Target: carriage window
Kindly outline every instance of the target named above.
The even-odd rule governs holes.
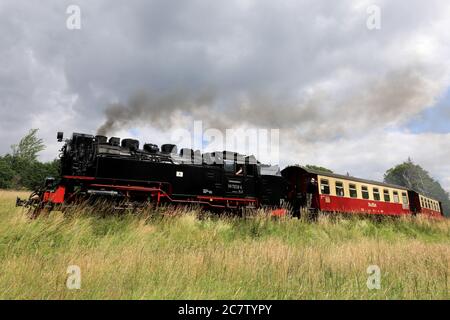
[[[384,190],[384,200],[385,202],[389,202],[391,201],[390,199],[390,195],[389,190],[385,189]]]
[[[394,191],[393,194],[393,199],[395,203],[399,203],[400,201],[398,191]]]
[[[381,200],[380,193],[378,188],[373,188],[373,193],[374,199],[375,201],[379,201]]]
[[[328,195],[330,194],[330,190],[329,181],[325,179],[321,179],[320,181],[321,193],[324,194]]]
[[[362,186],[362,195],[363,199],[367,199],[366,200],[370,198],[369,195],[368,187],[366,186]]]
[[[424,207],[424,204],[423,199],[424,198],[420,197],[420,201],[421,207]]]
[[[336,182],[336,195],[342,197],[344,197],[344,190],[343,183],[341,182]]]
[[[402,200],[403,204],[407,205],[408,203],[408,199],[407,194],[408,193],[404,192],[402,194]]]
[[[355,198],[359,197],[358,196],[356,186],[355,184],[350,184],[349,187],[350,197]]]

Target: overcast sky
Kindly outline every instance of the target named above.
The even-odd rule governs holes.
[[[380,180],[386,170],[410,157],[425,168],[450,191],[450,20],[450,4],[448,0],[344,1],[314,0],[268,1],[263,0],[191,1],[100,1],[50,1],[0,0],[0,153],[4,154],[31,128],[38,128],[48,147],[40,156],[44,160],[55,158],[59,147],[55,140],[56,131],[94,133],[109,119],[107,134],[134,137],[159,144],[171,140],[171,130],[177,127],[191,128],[193,120],[203,120],[206,126],[222,130],[234,127],[280,129],[280,165],[309,163],[326,166],[338,172]],[[81,30],[67,29],[68,5],[78,5],[81,10]],[[381,9],[381,29],[367,29],[368,7],[374,4]]]

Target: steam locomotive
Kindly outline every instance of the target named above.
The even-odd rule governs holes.
[[[61,177],[58,182],[53,178],[47,178],[44,187],[34,192],[26,202],[17,198],[17,205],[33,207],[33,216],[39,215],[42,210],[63,209],[84,201],[94,202],[104,200],[114,204],[119,208],[132,208],[142,206],[168,204],[198,205],[214,211],[219,210],[241,211],[247,209],[254,209],[263,207],[273,209],[275,214],[282,207],[287,187],[282,176],[271,167],[260,163],[254,157],[226,151],[207,153],[184,148],[178,152],[176,145],[164,144],[160,148],[154,144],[147,143],[140,148],[140,141],[133,139],[107,138],[106,136],[75,133],[67,140],[61,150]],[[63,133],[58,133],[57,140],[63,142]]]
[[[383,215],[412,215],[421,214],[437,217],[443,217],[442,203],[400,186],[319,171],[297,166],[290,166],[281,171],[277,167],[261,164],[255,157],[227,151],[204,153],[185,148],[178,151],[174,144],[157,145],[146,142],[141,148],[138,140],[87,134],[73,133],[71,139],[65,140],[60,156],[61,175],[59,179],[47,178],[43,187],[32,193],[28,200],[17,199],[16,205],[29,207],[32,217],[38,216],[42,211],[61,210],[85,202],[105,201],[119,210],[141,208],[166,204],[181,205],[197,205],[212,211],[229,211],[240,213],[253,209],[266,208],[275,216],[290,214],[298,217],[303,212],[314,214],[319,212],[357,213]],[[64,140],[63,133],[59,132],[57,138],[60,143]]]

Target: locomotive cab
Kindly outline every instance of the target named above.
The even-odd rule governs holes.
[[[225,191],[226,195],[231,196],[255,196],[255,184],[256,182],[254,172],[256,165],[254,158],[246,157],[237,153],[224,151],[219,157],[217,157],[218,153],[214,154],[219,163],[223,166]]]

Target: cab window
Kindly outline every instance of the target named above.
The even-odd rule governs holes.
[[[245,167],[246,175],[249,176],[256,176],[257,174],[257,166],[253,164],[246,164]]]
[[[330,193],[330,191],[329,180],[325,179],[321,179],[320,182],[321,193],[327,195],[331,194]]]
[[[231,160],[223,160],[224,162],[224,171],[228,173],[235,173],[235,162]]]
[[[362,186],[362,198],[368,200],[370,198],[369,195],[368,187],[366,186]]]
[[[344,190],[343,183],[337,181],[336,184],[336,195],[340,197],[344,197]]]

